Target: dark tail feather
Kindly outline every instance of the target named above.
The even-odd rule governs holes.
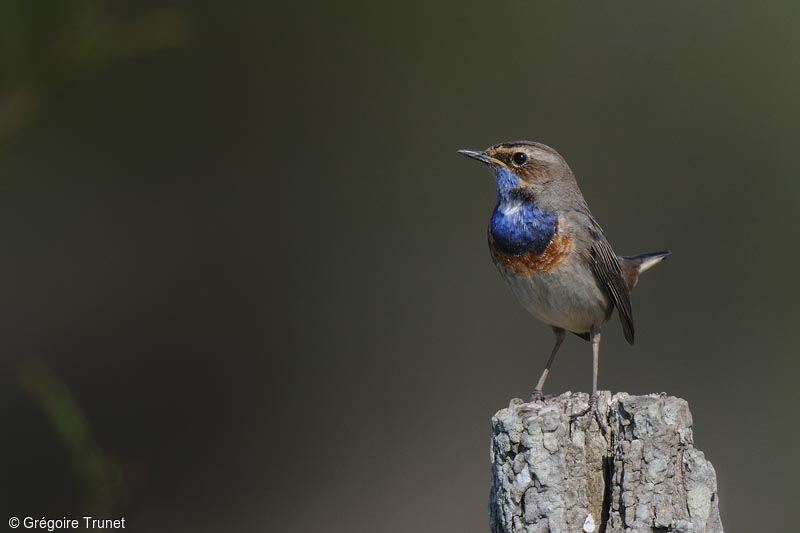
[[[639,275],[664,260],[671,252],[667,250],[663,251],[641,253],[636,255],[617,257],[625,275],[627,285],[629,290],[633,289],[637,283]]]

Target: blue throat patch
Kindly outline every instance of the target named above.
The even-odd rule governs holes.
[[[498,202],[492,214],[490,222],[490,232],[497,248],[506,253],[518,255],[527,252],[538,254],[544,251],[558,230],[558,217],[556,213],[543,211],[537,207],[532,199],[520,196],[514,193],[519,185],[519,179],[510,171],[501,167],[496,167],[495,174]]]

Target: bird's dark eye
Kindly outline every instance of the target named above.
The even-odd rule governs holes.
[[[527,156],[525,153],[521,152],[515,152],[512,156],[512,162],[517,166],[521,166],[525,164],[527,160]]]

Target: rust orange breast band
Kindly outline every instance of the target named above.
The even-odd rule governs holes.
[[[526,274],[534,272],[549,272],[558,266],[570,252],[572,245],[572,236],[563,234],[555,234],[548,245],[541,253],[525,252],[521,254],[513,254],[502,252],[495,247],[492,239],[490,236],[490,248],[496,263],[510,270],[515,274]]]

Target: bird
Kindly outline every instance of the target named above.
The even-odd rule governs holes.
[[[635,335],[630,293],[637,283],[640,275],[665,259],[671,252],[666,250],[623,256],[616,255],[602,228],[590,211],[572,171],[562,155],[547,145],[530,141],[517,141],[496,144],[484,150],[457,150],[460,154],[486,164],[493,172],[497,201],[489,221],[488,236],[490,253],[495,265],[521,304],[534,318],[552,328],[555,338],[548,360],[531,396],[531,401],[544,400],[543,389],[555,358],[568,331],[592,344],[592,389],[587,408],[574,416],[583,416],[592,409],[603,429],[598,410],[598,381],[601,329],[610,320],[616,308],[625,338],[632,346]]]

